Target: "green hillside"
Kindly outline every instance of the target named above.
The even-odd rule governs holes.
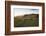
[[[20,16],[14,17],[14,27],[33,27],[31,26],[35,27],[33,26],[39,26],[39,15],[37,14],[30,14],[28,15]]]

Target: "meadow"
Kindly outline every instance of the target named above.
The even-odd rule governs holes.
[[[31,14],[27,15],[14,17],[14,27],[30,27],[39,26],[39,15],[37,14]]]

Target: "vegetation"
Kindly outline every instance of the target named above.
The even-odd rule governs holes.
[[[34,15],[36,14],[32,15],[34,14],[30,15],[29,17],[29,15],[25,16],[20,17],[22,18],[16,17],[14,17],[14,27],[29,27],[34,26],[38,26],[39,22],[37,21],[39,21],[38,16],[38,14]],[[33,17],[31,16],[33,15]]]

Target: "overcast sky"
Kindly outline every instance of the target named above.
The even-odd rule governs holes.
[[[13,11],[14,9],[13,13],[14,11],[14,16],[20,16],[26,14],[39,14],[39,9],[34,9],[22,8],[14,8]]]

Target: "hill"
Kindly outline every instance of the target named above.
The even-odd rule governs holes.
[[[22,16],[20,16],[14,17],[14,27],[23,27],[34,26],[38,26],[39,22],[39,15],[37,14],[27,14],[29,15],[26,14]]]

